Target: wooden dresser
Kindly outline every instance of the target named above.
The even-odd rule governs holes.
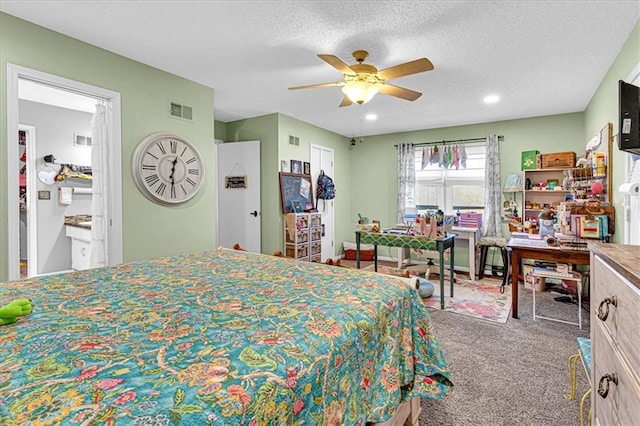
[[[597,242],[588,244],[591,251],[591,307],[592,375],[592,412],[594,425],[636,425],[640,420],[640,246],[634,245],[610,244]]]

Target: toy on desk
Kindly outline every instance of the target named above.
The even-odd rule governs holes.
[[[17,299],[4,306],[0,307],[0,326],[15,323],[17,320],[17,318],[28,314],[32,312],[32,307],[30,299]]]
[[[555,220],[555,213],[546,206],[545,209],[539,213],[538,217],[539,223],[539,234],[543,237],[549,235],[553,236],[555,232],[554,226]]]

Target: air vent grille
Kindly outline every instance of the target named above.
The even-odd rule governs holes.
[[[299,137],[291,135],[289,135],[289,143],[290,145],[299,146]]]
[[[187,120],[192,120],[193,115],[192,114],[192,107],[180,104],[176,102],[170,102],[170,108],[169,112],[171,117],[180,118]]]

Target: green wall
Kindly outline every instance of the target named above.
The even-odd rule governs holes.
[[[640,66],[640,21],[639,21],[602,81],[598,89],[592,98],[585,112],[585,141],[595,134],[609,122],[613,124],[613,135],[618,135],[618,80],[626,80],[635,67]],[[616,232],[612,241],[619,243],[623,242],[623,202],[625,198],[617,193],[617,189],[625,180],[625,163],[629,154],[618,150],[615,137],[612,148],[613,154],[613,161],[610,168],[613,174],[613,204],[616,210]]]
[[[226,142],[227,140],[227,127],[226,123],[216,120],[214,120],[214,133],[215,139],[222,140],[220,141]]]
[[[121,94],[122,146],[122,166],[123,256],[125,261],[168,255],[213,248],[215,240],[215,174],[210,172],[213,168],[213,145],[214,133],[213,108],[214,95],[212,89],[145,65],[0,12],[0,82],[2,88],[0,99],[0,128],[6,129],[6,76],[7,63],[14,64],[111,90]],[[206,164],[206,180],[200,196],[183,206],[171,208],[159,206],[147,200],[135,186],[130,169],[131,157],[136,144],[149,133],[159,131],[175,132],[187,138],[197,146]],[[8,278],[6,246],[7,225],[7,182],[5,173],[0,173],[0,243],[0,281]],[[193,123],[168,117],[168,103],[171,99],[193,107]],[[1,130],[0,135],[0,164],[6,164],[7,131]]]
[[[334,149],[335,182],[343,182],[336,203],[336,241],[340,241],[352,232],[352,225],[348,226],[341,218],[347,216],[350,210],[349,161],[346,138],[342,136],[282,114],[269,115],[226,123],[226,129],[219,129],[227,134],[227,142],[254,140],[261,140],[261,207],[262,227],[261,236],[263,253],[272,253],[283,248],[283,222],[279,182],[280,160],[292,160],[309,161],[309,148],[311,143],[325,146]],[[298,136],[300,142],[299,146],[288,145],[289,135]]]
[[[335,213],[335,255],[342,253],[342,242],[346,239],[354,240],[353,233],[356,221],[350,219],[351,203],[353,186],[351,185],[352,175],[350,160],[349,142],[346,137],[281,114],[280,119],[279,134],[280,148],[279,159],[288,161],[292,159],[296,159],[309,162],[310,144],[321,145],[334,150],[334,174],[332,178],[336,186]],[[292,146],[288,143],[289,135],[300,137],[300,146]],[[279,234],[279,248],[284,245],[282,230]],[[280,215],[280,225],[283,219]],[[281,206],[279,211],[281,215]]]
[[[232,142],[256,140],[260,140],[261,194],[261,252],[266,253],[272,253],[277,250],[282,250],[282,245],[277,245],[277,239],[280,231],[272,224],[281,223],[280,212],[281,211],[278,175],[279,168],[278,151],[278,114],[271,114],[259,117],[227,123],[227,142]]]
[[[533,118],[400,133],[365,137],[362,143],[356,145],[351,153],[352,193],[352,209],[349,216],[352,224],[359,213],[371,219],[379,219],[383,227],[395,224],[397,204],[397,153],[394,145],[403,142],[419,143],[432,141],[483,138],[492,133],[504,136],[504,141],[500,142],[500,165],[502,180],[511,172],[520,172],[520,152],[536,149],[543,153],[567,151],[582,152],[585,142],[583,134],[584,121],[582,112]],[[465,242],[456,247],[456,264],[468,264],[468,256]],[[520,207],[522,202],[521,193],[517,199]],[[508,230],[505,222],[504,231]],[[390,253],[395,257],[395,250]]]

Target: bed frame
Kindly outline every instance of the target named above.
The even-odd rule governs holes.
[[[418,420],[421,412],[420,397],[415,397],[410,400],[400,404],[396,413],[392,418],[382,423],[375,423],[374,426],[418,426],[419,422]]]

